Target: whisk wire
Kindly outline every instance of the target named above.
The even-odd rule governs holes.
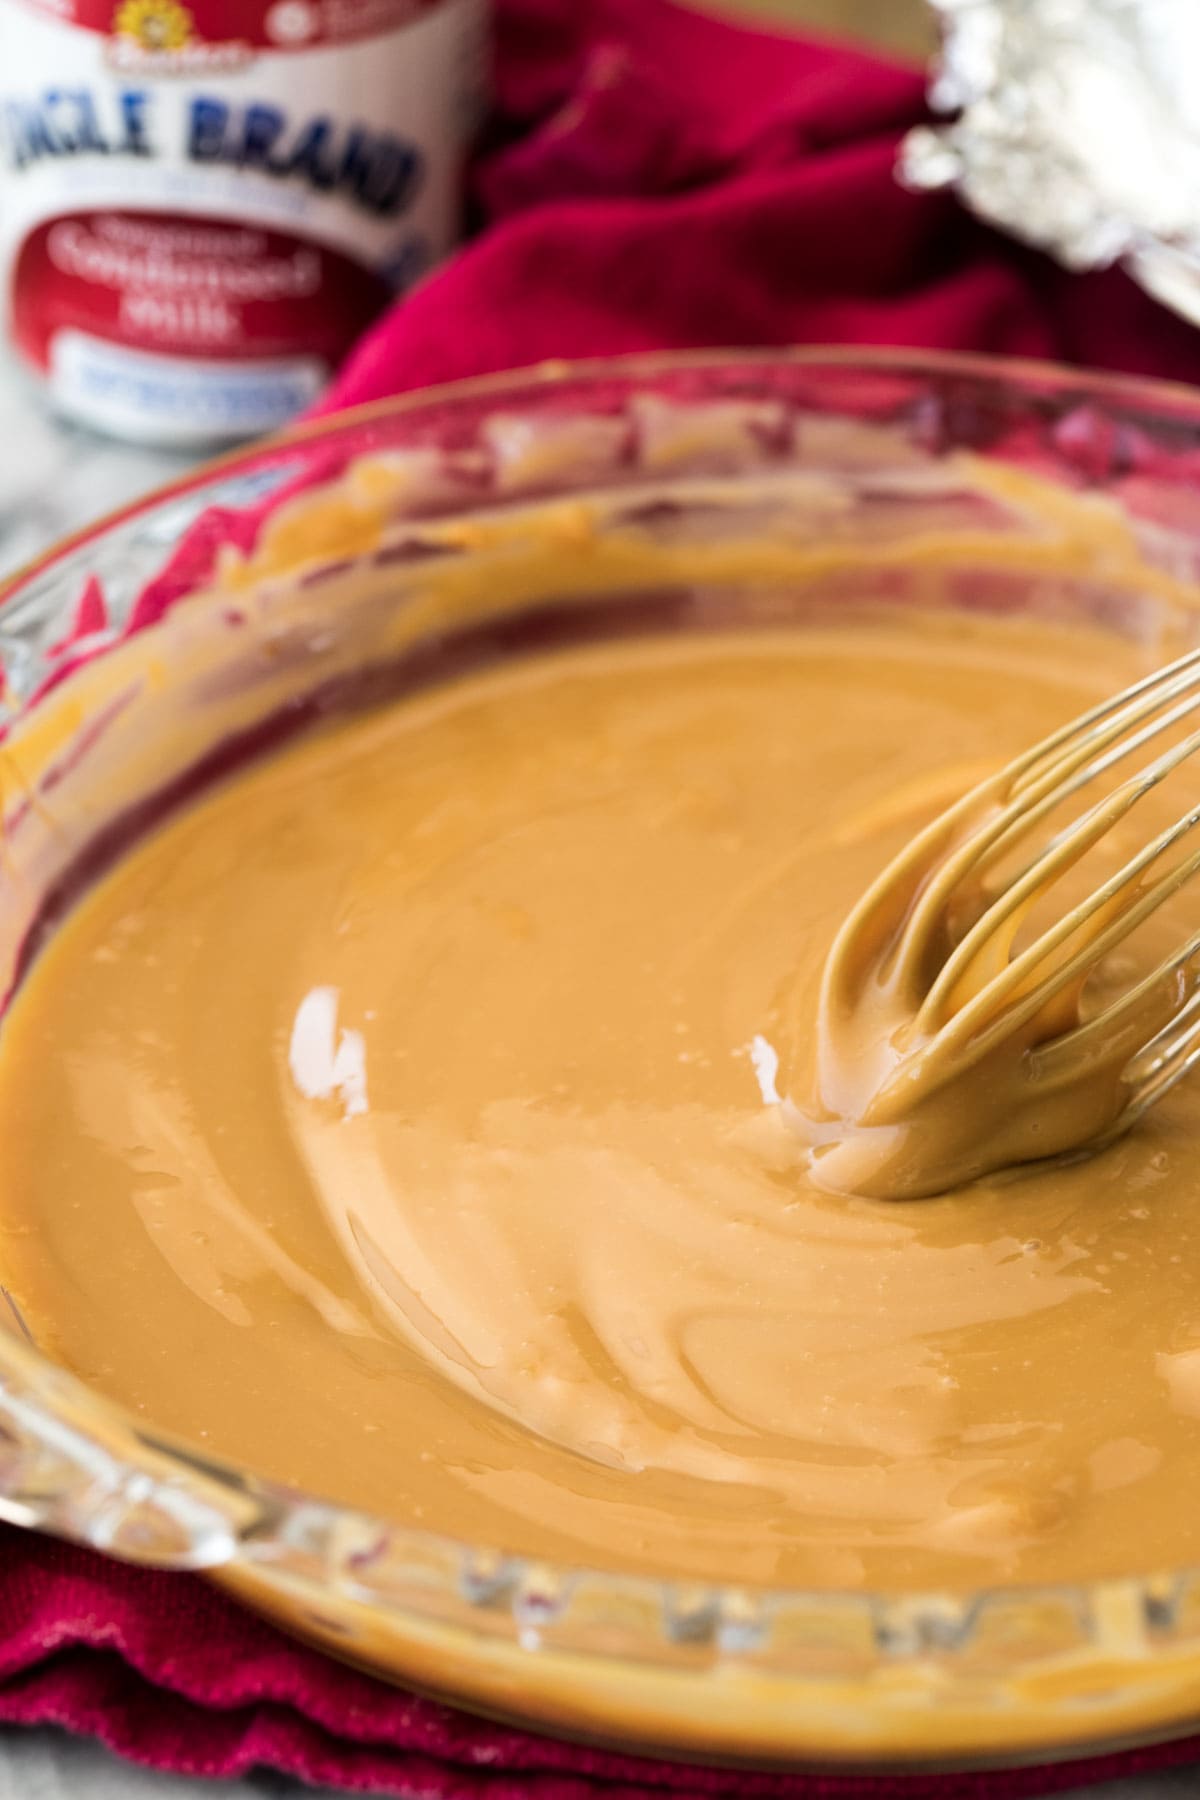
[[[1149,678],[1126,696],[1107,701],[1014,760],[997,776],[988,778],[915,840],[910,853],[913,859],[936,848],[938,839],[959,821],[978,814],[980,822],[946,854],[920,892],[908,916],[896,949],[896,965],[903,968],[926,943],[951,897],[969,875],[976,879],[1082,788],[1191,715],[1200,700],[1200,650],[1181,660],[1174,677]],[[1180,702],[1156,719],[1153,715],[1175,698]],[[1172,762],[1160,771],[1164,774],[1177,765]],[[1190,747],[1177,760],[1193,753]]]
[[[1110,1142],[1200,1062],[1200,930],[1195,931],[1089,1018],[1079,1018],[1085,985],[1104,961],[1200,873],[1200,847],[1170,856],[1200,824],[1200,799],[1141,846],[1083,898],[1018,948],[1020,929],[1034,908],[1156,788],[1200,751],[1200,647],[1065,725],[965,796],[922,831],[861,901],[840,933],[827,967],[825,993],[853,1005],[862,936],[902,909],[894,942],[883,954],[880,977],[895,993],[919,996],[896,1041],[898,1058],[863,1110],[862,1123],[887,1126],[1009,1041],[1020,1040],[1031,1079],[1047,1093],[1086,1079],[1101,1067],[1119,1072],[1114,1115],[1091,1143]],[[991,893],[983,877],[1076,794],[1147,752],[1152,758],[1068,822]],[[955,942],[955,914],[968,905],[972,921]],[[1178,730],[1183,736],[1154,753],[1162,737]]]
[[[1074,1058],[1093,1044],[1110,1045],[1129,1018],[1136,1016],[1146,1001],[1200,954],[1200,930],[1114,1001],[1062,1037],[1039,1049],[1036,1053],[1043,1071],[1052,1073],[1057,1065]],[[1127,1073],[1139,1078],[1154,1074],[1174,1048],[1179,1026],[1200,1010],[1200,990],[1172,1013],[1168,1024],[1151,1039],[1141,1044],[1127,1066]]]
[[[989,939],[1016,912],[1026,910],[1127,815],[1141,799],[1200,748],[1200,730],[1085,812],[1061,833],[997,895],[952,953],[937,975],[918,1016],[919,1029],[935,1030],[953,993]],[[1049,953],[1094,911],[1105,905],[1200,821],[1199,806],[1159,834],[1083,904],[1030,947]]]

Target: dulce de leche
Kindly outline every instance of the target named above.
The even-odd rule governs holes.
[[[1150,666],[1151,653],[1095,626],[863,602],[810,608],[789,626],[622,636],[513,657],[335,718],[237,768],[140,837],[78,900],[33,959],[0,1030],[0,1178],[5,1282],[40,1348],[157,1428],[263,1474],[437,1532],[573,1563],[738,1582],[847,1587],[1040,1582],[1200,1560],[1200,1524],[1187,1498],[1200,1477],[1200,1083],[1185,1084],[1132,1135],[1090,1162],[986,1178],[918,1203],[867,1199],[818,1185],[783,1101],[811,1078],[813,1020],[825,952],[857,897],[918,826],[984,773]]]

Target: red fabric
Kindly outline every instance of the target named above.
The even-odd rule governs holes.
[[[1200,336],[1152,304],[1119,273],[1073,278],[970,221],[950,198],[906,195],[892,179],[899,134],[923,113],[921,75],[841,47],[741,31],[660,0],[500,0],[497,128],[476,172],[477,240],[382,321],[360,347],[324,405],[339,406],[439,380],[562,356],[670,346],[839,341],[941,346],[1046,356],[1200,380]],[[67,1725],[147,1764],[205,1775],[230,1774],[261,1764],[345,1788],[445,1800],[652,1800],[653,1796],[825,1797],[1030,1795],[1193,1760],[1200,1741],[1034,1771],[873,1781],[844,1777],[748,1775],[607,1755],[484,1723],[380,1685],[287,1640],[197,1579],[136,1570],[0,1527],[0,1721]],[[153,616],[209,569],[218,540],[257,529],[254,514],[202,520],[142,599],[138,618]],[[77,628],[92,633],[105,623],[100,590],[84,594]]]
[[[839,45],[742,30],[663,0],[500,0],[498,95],[505,140],[482,157],[475,186],[484,228],[476,240],[369,331],[323,405],[332,409],[433,382],[561,357],[672,347],[841,342],[937,347],[1046,357],[1150,375],[1200,381],[1200,334],[1144,296],[1120,270],[1076,277],[977,224],[949,195],[906,194],[893,179],[899,137],[923,116],[923,75]]]
[[[73,1548],[0,1526],[0,1722],[61,1725],[93,1735],[134,1761],[206,1776],[235,1775],[262,1764],[317,1783],[414,1800],[882,1800],[1003,1800],[1057,1792],[1089,1781],[1179,1765],[1200,1756],[1200,1740],[1046,1769],[893,1779],[752,1773],[692,1767],[586,1749],[475,1719],[377,1682],[293,1643],[198,1579],[125,1568]]]

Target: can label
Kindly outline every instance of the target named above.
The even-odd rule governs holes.
[[[485,0],[148,0],[0,0],[0,266],[5,274],[9,330],[21,355],[47,378],[60,407],[98,426],[148,441],[185,444],[267,430],[315,397],[344,350],[391,295],[411,285],[449,248],[457,228],[463,154],[479,106]]]

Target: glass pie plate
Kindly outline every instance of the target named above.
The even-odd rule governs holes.
[[[550,367],[425,392],[318,422],[219,462],[76,536],[9,581],[0,594],[3,882],[0,892],[0,989],[10,992],[72,888],[112,850],[116,795],[124,824],[186,787],[213,746],[262,734],[336,700],[350,674],[410,656],[436,672],[454,646],[434,613],[422,624],[423,573],[431,555],[477,576],[472,655],[520,647],[522,624],[603,613],[610,627],[746,622],[779,624],[804,588],[1086,617],[1135,635],[1164,616],[1200,638],[1200,395],[1043,367],[937,356],[794,351],[702,354]],[[14,1305],[0,1305],[0,1516],[138,1563],[199,1571],[329,1653],[445,1699],[543,1729],[652,1753],[792,1766],[894,1769],[1042,1760],[1182,1734],[1200,1724],[1200,1571],[1139,1567],[1094,1584],[962,1592],[771,1591],[541,1563],[503,1543],[454,1543],[401,1518],[375,1518],[197,1452],[98,1394],[39,1352]],[[554,588],[540,587],[527,546],[547,528],[565,545]],[[366,603],[342,604],[340,578],[353,570]]]

